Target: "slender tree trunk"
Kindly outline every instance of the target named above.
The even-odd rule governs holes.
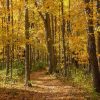
[[[97,43],[98,47],[98,55],[99,53],[98,62],[100,66],[100,29],[99,31],[100,25],[100,0],[97,0],[97,28],[98,38],[97,36],[98,40],[97,42],[99,43]]]
[[[5,66],[5,56],[4,58],[5,54],[5,47],[3,45],[3,59],[2,70]]]
[[[7,61],[6,66],[6,75],[7,77],[9,73],[10,61],[10,49],[9,40],[7,41],[6,50]],[[10,18],[10,6],[9,8],[10,3],[9,0],[6,0],[7,12],[7,37],[9,37],[9,30]]]
[[[32,47],[30,43],[30,71],[32,68]]]
[[[68,17],[69,19],[67,21],[67,30],[69,36],[71,32],[71,28],[70,17],[70,11],[71,1],[69,0],[69,3],[68,14],[69,12]]]
[[[3,53],[2,53],[3,55],[2,56],[3,56],[3,58],[2,58],[2,69],[4,68],[5,65],[5,62],[4,61],[5,61],[4,55],[5,55],[5,47],[4,47],[4,43],[3,43],[3,48],[2,51]],[[4,31],[4,17],[2,17],[2,31]],[[2,42],[3,42],[3,41]]]
[[[12,80],[13,68],[14,56],[14,43],[13,38],[14,30],[13,25],[14,27],[13,20],[13,0],[11,0],[11,4],[12,12],[11,11],[12,15],[11,18],[12,30],[12,43],[11,47],[12,45],[11,52],[12,50],[11,57],[11,78]]]
[[[56,36],[57,32],[56,34],[57,30],[57,19],[56,15],[54,19],[55,23],[55,30],[54,41],[55,45],[56,43]],[[57,53],[56,44],[54,50],[55,54],[54,52],[55,56],[55,63],[57,69]]]
[[[85,11],[87,16],[88,26],[88,35],[87,33],[88,37],[88,49],[89,61],[91,66],[93,70],[93,81],[94,87],[96,91],[96,92],[100,92],[100,74],[99,70],[97,57],[96,54],[96,49],[95,38],[94,33],[93,18],[93,0],[84,0],[85,4],[86,8],[85,6]]]
[[[35,46],[33,49],[33,60],[34,58],[33,62],[34,60],[34,66],[36,63],[36,59],[35,50]]]
[[[37,53],[37,62],[41,61],[40,60],[40,50],[38,48]],[[37,42],[39,45],[40,41],[37,37]]]
[[[29,82],[30,80],[30,61],[29,58],[30,60],[29,55],[29,51],[30,47],[29,49],[29,43],[26,41],[29,40],[29,11],[27,5],[25,7],[25,35],[26,39],[25,52],[25,86],[31,86]],[[25,3],[28,4],[28,0],[25,0]]]
[[[64,9],[63,0],[62,0],[61,4],[62,16],[62,35],[63,47],[64,60],[64,65],[65,73],[65,77],[67,74],[67,69],[66,56],[66,51],[65,38],[65,22],[64,13]]]
[[[61,35],[60,30],[61,32],[61,26],[59,25],[58,29],[59,27],[59,66],[61,62],[61,43],[60,45],[61,39]],[[59,20],[60,22],[61,13],[60,15],[61,10],[60,3],[59,6]]]

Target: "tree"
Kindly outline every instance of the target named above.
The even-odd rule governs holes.
[[[46,17],[44,21],[45,28],[46,34],[47,46],[48,50],[49,62],[50,63],[49,68],[49,72],[52,73],[55,71],[55,61],[54,63],[55,59],[54,61],[55,56],[54,58],[53,47],[53,41],[51,29],[50,23],[51,21],[50,22],[50,17],[49,13],[44,14],[46,15]]]
[[[30,55],[29,51],[30,53],[30,46],[28,42],[29,38],[30,38],[29,31],[29,26],[30,28],[29,21],[29,15],[28,4],[28,0],[25,0],[25,35],[26,39],[25,50],[25,86],[31,86],[30,82],[29,84],[30,78],[30,58],[29,53]]]
[[[12,51],[11,56],[11,78],[12,80],[13,68],[14,56],[14,40],[13,42],[14,38],[13,40],[14,28],[14,24],[13,11],[13,0],[11,0],[11,7],[12,11],[11,14],[11,18],[12,30],[11,29],[12,33],[12,38],[11,51]]]
[[[95,38],[94,33],[93,18],[93,0],[84,0],[85,6],[85,11],[87,16],[88,28],[88,34],[87,32],[88,38],[88,48],[89,62],[93,70],[93,81],[94,87],[96,91],[96,92],[100,92],[100,74],[99,70],[97,57],[96,54],[96,49]]]
[[[53,38],[52,33],[53,35],[52,31],[53,32],[51,28],[51,24],[50,21],[51,23],[51,18],[49,12],[47,12],[43,15],[40,11],[38,11],[40,16],[41,16],[41,17],[43,21],[46,35],[47,48],[48,52],[49,64],[49,73],[53,74],[51,73],[55,72],[56,68],[55,61],[54,59],[56,59],[56,55],[54,54],[53,45],[54,45]],[[35,4],[37,8],[38,6],[38,2],[35,1]]]
[[[65,43],[66,45],[65,40],[65,26],[66,24],[64,16],[64,9],[63,0],[61,2],[61,6],[62,18],[62,35],[63,47],[64,60],[64,64],[65,74],[66,77],[67,73],[67,66],[66,59],[67,61],[66,52],[66,47]]]
[[[8,39],[6,47],[6,54],[7,58],[6,69],[7,67],[6,71],[6,75],[7,77],[9,73],[10,61],[10,50],[9,39]],[[10,6],[9,8],[10,4],[9,0],[6,0],[7,13],[7,30],[6,28],[7,32],[7,36],[9,37],[9,32],[10,34],[9,30],[10,18]]]
[[[97,28],[98,40],[98,44],[97,42],[98,46],[98,54],[100,54],[100,28],[99,30],[100,26],[100,0],[97,0]],[[100,65],[100,55],[98,59],[99,63]]]

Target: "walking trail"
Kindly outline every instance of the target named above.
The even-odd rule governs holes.
[[[70,84],[69,84],[62,82],[54,76],[52,75],[48,75],[44,74],[47,72],[43,71],[37,71],[39,72],[35,72],[31,74],[32,86],[31,88],[19,87],[18,89],[18,87],[13,85],[11,88],[1,88],[0,91],[0,100],[93,100],[88,98],[90,97],[87,95],[86,94],[82,89],[78,88],[75,87]]]

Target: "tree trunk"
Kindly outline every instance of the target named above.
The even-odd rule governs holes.
[[[26,41],[29,40],[29,13],[27,5],[25,7],[25,35],[26,39],[25,52],[25,86],[31,86],[29,82],[30,80],[30,62],[29,58],[30,60],[29,55],[29,50],[30,52],[29,48],[30,50],[29,46],[29,43]],[[25,0],[26,5],[28,2],[28,0]]]
[[[58,57],[59,61],[58,59],[59,63],[59,67],[60,66],[61,60],[61,43],[60,45],[61,41],[61,32],[60,34],[61,29],[61,25],[59,25],[58,29],[59,27],[59,59]],[[61,9],[61,7],[59,3],[59,20],[60,22],[61,13],[60,15]]]
[[[3,56],[2,61],[2,70],[5,66],[5,56],[4,58],[5,54],[5,50],[4,43],[3,44],[2,53],[3,51],[2,56]],[[4,31],[4,17],[2,17],[2,31]],[[3,42],[3,41],[2,40],[2,42]]]
[[[45,25],[46,36],[47,44],[48,53],[49,61],[49,73],[51,73],[52,74],[55,70],[54,55],[53,50],[53,41],[51,29],[50,22],[50,16],[47,12],[46,14],[46,18],[44,23]]]
[[[87,33],[88,37],[88,49],[89,61],[91,66],[93,70],[93,81],[94,87],[96,91],[96,92],[100,92],[100,74],[99,70],[97,57],[96,54],[96,49],[95,38],[94,33],[93,18],[93,0],[86,0],[84,1],[86,6],[85,9],[87,17],[88,25],[88,35]]]
[[[7,41],[6,50],[7,61],[6,64],[6,75],[7,77],[9,73],[10,61],[10,49],[9,40]],[[10,18],[10,11],[9,4],[10,4],[9,0],[6,1],[7,9],[7,13],[8,11],[7,18],[7,37],[9,37],[9,30]]]
[[[55,45],[56,37],[55,38],[56,32],[56,20],[54,20],[54,16],[52,14],[51,16],[52,28],[52,33],[53,45],[53,50],[54,62],[54,66],[55,64],[54,70],[56,70],[57,64],[57,60],[56,49]]]
[[[11,21],[12,27],[12,43],[11,47],[12,45],[11,52],[12,50],[11,55],[11,80],[12,78],[13,72],[13,68],[14,56],[14,40],[13,42],[14,29],[13,16],[13,0],[11,0],[12,13],[11,11],[12,14],[11,19],[12,23]]]
[[[63,48],[64,60],[64,65],[65,73],[65,77],[67,74],[67,69],[66,56],[66,51],[65,38],[65,22],[64,13],[64,9],[63,0],[62,0],[61,4],[62,16],[62,36],[63,44]]]
[[[30,71],[32,68],[32,47],[30,43]]]
[[[100,66],[100,29],[99,31],[100,25],[100,0],[97,0],[97,28],[98,38],[97,36],[98,40],[97,42],[99,43],[97,43],[98,47],[98,55],[99,53],[98,62]]]
[[[47,11],[45,14],[45,16],[43,16],[43,14],[39,11],[38,11],[40,15],[43,20],[45,28],[46,35],[47,47],[48,51],[49,65],[49,73],[53,74],[51,73],[55,72],[55,65],[54,58],[53,45],[53,39],[52,34],[51,23],[49,22],[51,22],[50,18],[51,20],[50,15]],[[36,7],[38,7],[38,4],[36,0],[35,3]]]

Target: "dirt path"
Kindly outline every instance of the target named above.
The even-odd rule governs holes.
[[[10,89],[5,88],[7,89],[4,88],[0,89],[0,100],[2,100],[92,100],[88,98],[88,99],[87,98],[86,94],[85,96],[86,93],[80,89],[78,89],[70,85],[67,85],[63,83],[54,76],[48,75],[45,74],[45,71],[37,71],[39,72],[35,72],[31,74],[31,80],[33,80],[32,83],[33,87],[31,88],[18,88],[20,89],[16,88]]]

